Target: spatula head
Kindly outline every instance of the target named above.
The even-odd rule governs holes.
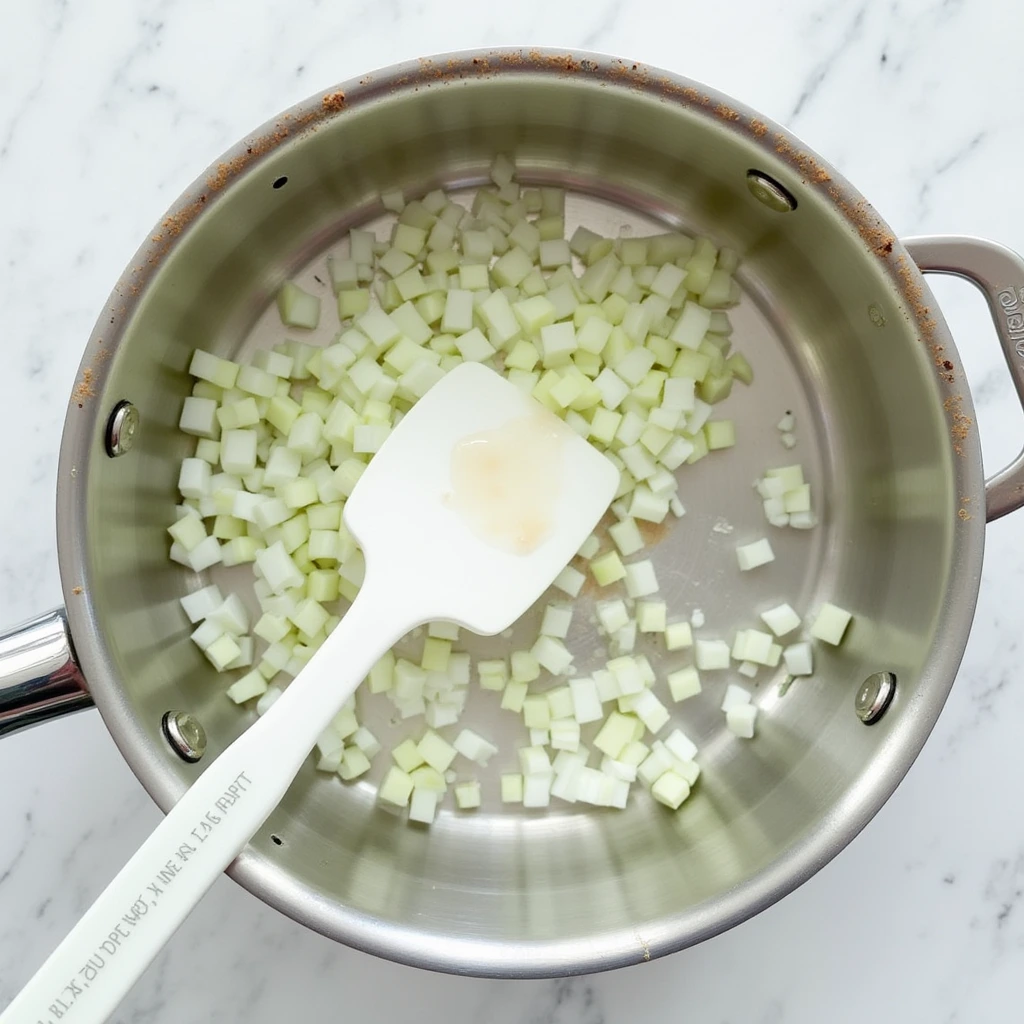
[[[448,619],[481,634],[495,634],[507,628],[539,597],[584,542],[614,497],[620,475],[611,462],[541,405],[493,371],[478,364],[462,364],[439,381],[402,420],[371,461],[345,506],[344,521],[364,549],[368,583],[393,587],[395,612],[411,620]]]

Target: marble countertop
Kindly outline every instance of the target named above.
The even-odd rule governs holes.
[[[531,43],[615,52],[704,81],[786,124],[858,185],[898,233],[959,232],[985,235],[1024,249],[1024,207],[1021,201],[1024,6],[991,0],[803,0],[692,5],[649,0],[521,0],[515,6],[429,0],[278,4],[189,0],[43,0],[0,7],[0,308],[3,314],[0,426],[8,439],[0,463],[0,620],[13,622],[60,602],[53,524],[57,451],[65,406],[83,345],[103,300],[136,246],[179,192],[224,148],[281,109],[323,87],[397,60],[458,48]],[[731,1024],[815,1024],[819,1021],[1002,1022],[1017,1016],[1024,991],[1024,824],[1018,788],[1024,773],[1024,680],[1016,678],[1024,619],[1024,513],[991,525],[976,623],[956,685],[933,736],[901,788],[859,838],[813,880],[758,918],[683,954],[609,975],[548,982],[498,982],[445,977],[399,967],[338,946],[269,910],[227,879],[220,880],[112,1018],[118,1022],[277,1022],[302,1007],[302,1019],[538,1024],[613,1024],[656,1019]],[[120,757],[96,713],[90,712],[0,742],[0,1005],[4,1005],[158,820],[157,810]],[[962,351],[977,404],[987,467],[996,470],[1019,450],[1024,423],[982,302],[965,284],[943,281],[935,287]]]

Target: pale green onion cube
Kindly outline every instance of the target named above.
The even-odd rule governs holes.
[[[185,612],[191,623],[199,622],[205,619],[218,607],[222,604],[223,598],[217,585],[211,584],[179,599],[179,603]]]
[[[238,657],[241,651],[236,638],[224,633],[205,648],[204,653],[208,659],[218,671],[224,671],[228,665]]]
[[[670,715],[668,711],[651,690],[647,689],[637,694],[633,702],[632,712],[644,725],[649,732],[656,734],[668,723]]]
[[[256,468],[258,436],[254,429],[235,429],[224,431],[221,442],[221,466],[226,473],[244,475],[250,472]]]
[[[320,314],[320,299],[305,291],[293,282],[285,282],[278,291],[277,305],[281,321],[287,326],[313,329],[318,325]]]
[[[728,729],[737,737],[751,739],[755,733],[755,724],[757,713],[756,705],[750,704],[743,704],[729,708],[726,712],[726,720]]]
[[[179,429],[188,434],[199,437],[213,439],[219,436],[220,430],[217,401],[213,399],[190,396],[185,399],[181,415],[179,419]]]
[[[749,628],[746,632],[746,652],[743,660],[753,662],[759,665],[770,665],[772,660],[774,643],[771,634]]]
[[[595,737],[593,743],[594,747],[610,757],[617,758],[627,745],[633,741],[638,721],[635,717],[612,711]]]
[[[799,627],[801,621],[799,616],[789,604],[784,603],[760,613],[760,617],[776,636],[781,637],[786,635]]]
[[[496,339],[504,346],[516,339],[522,331],[506,295],[500,291],[495,291],[479,305],[479,314]]]
[[[614,253],[609,253],[591,264],[580,280],[579,286],[584,295],[597,303],[602,302],[609,292],[611,284],[619,270],[620,264]]]
[[[629,696],[641,692],[646,686],[645,675],[636,659],[628,656],[619,656],[607,662],[607,670],[611,672],[615,678],[618,694],[622,696]]]
[[[522,802],[524,807],[531,808],[548,807],[550,800],[550,791],[553,778],[552,772],[541,774],[535,774],[524,776],[523,795]]]
[[[533,653],[529,651],[522,650],[511,653],[511,679],[518,683],[529,683],[540,677],[540,665]]]
[[[764,538],[744,545],[737,546],[736,551],[739,568],[743,571],[748,571],[773,561],[775,557],[769,541]]]
[[[557,575],[552,585],[572,597],[577,597],[581,591],[586,579],[585,574],[571,566],[567,566]]]
[[[522,712],[528,694],[529,682],[512,679],[505,687],[500,705],[501,708],[518,714]]]
[[[591,420],[590,435],[593,439],[605,445],[610,445],[613,441],[622,421],[622,415],[603,406],[601,406],[594,410]]]
[[[573,706],[573,715],[577,722],[583,724],[600,720],[603,716],[599,694],[594,679],[581,677],[570,680],[568,684]]]
[[[522,803],[523,799],[523,794],[524,782],[522,774],[518,773],[508,773],[501,776],[500,783],[501,799],[503,803]]]
[[[495,349],[488,341],[479,328],[473,328],[456,339],[456,345],[460,354],[464,360],[471,362],[484,362],[495,354]]]
[[[207,536],[207,531],[200,517],[195,515],[188,515],[179,519],[168,528],[168,532],[174,540],[187,552],[194,550]]]
[[[481,806],[481,796],[480,783],[474,780],[456,784],[454,788],[456,804],[460,810],[472,810]]]
[[[493,755],[497,753],[498,748],[470,729],[463,729],[456,738],[453,744],[455,750],[464,757],[484,767]]]
[[[505,358],[505,368],[510,369],[517,369],[526,371],[532,370],[539,360],[540,356],[534,344],[525,340],[518,340]]]
[[[257,553],[256,558],[262,577],[276,594],[282,594],[288,589],[302,585],[304,578],[280,540],[276,543]]]
[[[415,787],[412,792],[409,808],[408,820],[430,825],[434,820],[439,799],[439,795],[436,790],[427,788]]]
[[[660,601],[640,601],[637,607],[637,622],[638,630],[643,633],[664,633],[666,628],[667,608],[666,602]]]
[[[456,754],[456,749],[433,730],[429,730],[416,746],[425,763],[438,772],[444,772],[450,765]]]
[[[574,752],[578,750],[580,742],[580,723],[574,718],[564,718],[552,722],[550,728],[551,745],[554,750]]]
[[[253,698],[262,696],[267,691],[267,682],[258,671],[253,670],[243,676],[236,681],[226,691],[229,698],[238,705]]]
[[[426,763],[416,743],[411,738],[407,738],[392,749],[391,755],[396,764],[403,772],[410,773],[420,766]]]
[[[697,668],[702,671],[723,670],[729,668],[730,662],[730,649],[728,644],[720,640],[696,640],[695,645],[695,660]]]
[[[651,794],[659,802],[673,810],[677,810],[690,794],[690,787],[686,780],[673,770],[667,770],[653,784],[651,788]]]
[[[668,674],[667,681],[672,699],[677,702],[693,697],[701,692],[701,685],[698,670],[694,667],[688,666]]]
[[[797,676],[810,676],[813,672],[813,655],[810,643],[803,641],[787,646],[783,652],[786,668],[790,675]]]
[[[732,420],[709,421],[704,428],[706,441],[710,450],[719,450],[734,446],[736,441],[735,426]]]
[[[499,692],[504,689],[509,677],[507,662],[503,659],[485,659],[477,662],[479,684],[482,689]]]
[[[202,380],[207,381],[220,388],[228,389],[234,387],[240,367],[231,361],[225,360],[201,349],[195,349],[189,368],[189,374]]]
[[[540,346],[544,367],[549,368],[560,367],[568,364],[572,354],[577,346],[574,326],[570,321],[561,323],[549,324],[540,328]]]
[[[524,699],[522,711],[525,725],[529,729],[548,729],[551,720],[550,707],[545,695],[530,695]]]
[[[658,591],[659,587],[652,561],[648,559],[625,566],[625,584],[628,596],[632,598],[638,598],[647,596]]]
[[[540,240],[538,255],[540,266],[545,269],[554,269],[560,266],[571,264],[572,256],[568,242],[563,238],[555,238],[546,240]]]
[[[680,347],[685,349],[696,350],[699,346],[710,326],[711,318],[711,311],[689,300],[684,306],[675,326],[669,336],[670,340]]]
[[[840,645],[852,617],[851,613],[831,603],[825,603],[818,613],[810,629],[810,635],[814,638],[833,645]]]
[[[370,768],[370,760],[366,753],[357,746],[346,746],[340,763],[337,769],[338,776],[345,781],[350,781],[366,773]]]
[[[591,560],[589,566],[593,577],[600,586],[606,586],[626,577],[626,569],[617,552],[610,551]]]
[[[555,323],[556,309],[553,303],[544,295],[536,295],[514,303],[511,307],[517,320],[523,329],[529,336],[534,337],[544,328]]]
[[[573,611],[571,604],[552,602],[545,607],[539,634],[565,640],[568,634],[572,619]]]
[[[606,602],[598,602],[596,606],[596,613],[602,629],[609,636],[615,633],[626,625],[629,620],[629,614],[624,602],[620,599]]]
[[[634,488],[628,511],[628,515],[636,519],[657,523],[661,523],[669,512],[669,498],[656,496],[647,485],[640,484]]]

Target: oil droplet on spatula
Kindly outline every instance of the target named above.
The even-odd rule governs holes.
[[[552,531],[562,484],[561,471],[566,426],[550,413],[543,411],[512,420],[496,429],[467,436],[454,445],[451,461],[452,492],[444,498],[447,505],[461,514],[478,538],[495,547],[519,555],[527,555],[539,547]]]

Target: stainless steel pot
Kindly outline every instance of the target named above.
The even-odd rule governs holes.
[[[760,736],[747,745],[724,736],[714,699],[677,715],[701,745],[705,775],[678,815],[638,798],[626,812],[504,813],[494,797],[477,816],[446,814],[427,832],[375,808],[371,785],[345,786],[306,770],[230,872],[237,881],[286,914],[342,942],[404,963],[470,975],[539,976],[599,970],[646,960],[693,944],[756,913],[801,883],[850,841],[893,791],[927,738],[952,684],[969,632],[980,576],[985,521],[1024,505],[1024,454],[986,484],[964,370],[921,271],[959,274],[985,292],[1018,392],[1024,401],[1024,262],[1004,247],[966,237],[898,240],[859,194],[784,129],[694,83],[639,65],[601,57],[509,50],[423,60],[347,83],[294,108],[235,147],[185,193],[133,259],[98,320],[70,403],[60,460],[57,533],[66,607],[18,629],[0,643],[0,732],[96,703],[125,758],[160,806],[167,810],[203,768],[203,759],[221,751],[247,723],[191,643],[176,599],[196,582],[166,558],[166,529],[176,498],[177,462],[189,449],[176,427],[193,346],[236,355],[276,337],[268,302],[282,279],[296,274],[314,288],[317,262],[351,226],[380,216],[379,191],[479,184],[495,151],[515,152],[523,181],[565,184],[574,190],[569,216],[610,231],[625,220],[636,230],[668,224],[706,232],[744,255],[735,339],[757,368],[756,386],[727,400],[742,441],[735,451],[688,469],[681,480],[688,515],[652,548],[671,605],[703,608],[710,635],[752,624],[757,608],[782,597],[805,611],[827,598],[853,610],[857,619],[843,648],[819,652],[817,674],[782,691],[779,678],[759,684]],[[766,529],[749,484],[765,466],[789,461],[772,426],[787,407],[797,412],[800,457],[822,500],[822,523],[814,533],[773,532],[778,562],[739,586],[732,547]],[[369,705],[364,712],[389,741],[402,734]]]

